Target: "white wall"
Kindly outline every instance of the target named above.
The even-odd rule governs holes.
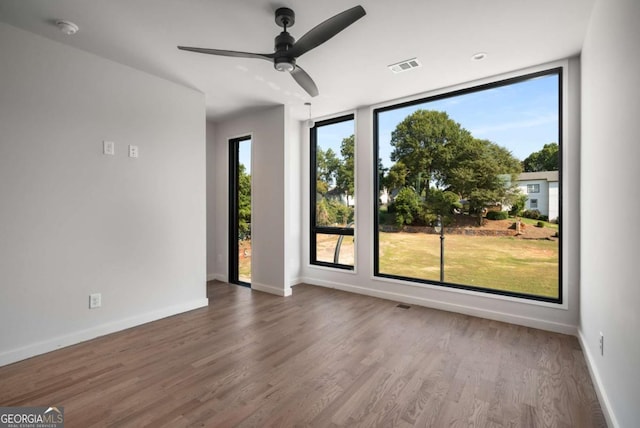
[[[287,116],[285,122],[285,201],[286,217],[285,222],[286,256],[285,272],[287,276],[289,285],[293,286],[301,282],[302,254],[302,216],[303,210],[301,198],[304,190],[302,186],[303,182],[300,178],[302,173],[302,155],[303,133],[308,133],[308,129],[302,122],[294,120]]]
[[[0,365],[100,335],[207,304],[205,285],[205,111],[203,94],[12,27],[0,23],[0,225]],[[88,310],[88,295],[95,292],[102,293],[102,309]],[[114,140],[117,154],[108,156],[102,154],[102,140]],[[140,158],[131,160],[126,154],[128,144],[139,146]]]
[[[563,177],[565,189],[563,215],[566,220],[563,224],[563,253],[565,258],[562,272],[563,284],[563,305],[542,303],[469,291],[425,285],[373,276],[373,179],[373,140],[372,107],[364,107],[356,110],[356,193],[355,198],[358,202],[356,209],[356,267],[354,272],[326,268],[310,265],[308,252],[309,240],[309,196],[307,191],[309,178],[309,142],[308,132],[304,133],[303,152],[303,192],[303,263],[302,270],[304,282],[383,298],[458,312],[571,334],[576,334],[579,314],[579,213],[579,123],[579,60],[574,58],[500,76],[506,78],[565,65],[563,86],[568,89],[562,99],[566,110],[563,119],[563,136],[565,155],[563,159]],[[418,98],[484,83],[492,79],[488,79],[413,97]],[[407,99],[389,102],[394,104]]]
[[[559,209],[558,211],[560,197],[559,186],[559,182],[554,181],[554,182],[547,182],[548,190],[548,198],[547,202],[548,210],[548,216],[550,220],[558,219],[559,215]]]
[[[290,142],[295,144],[295,136],[290,136],[291,127],[288,123],[288,114],[285,106],[277,106],[258,111],[235,118],[215,123],[215,139],[208,141],[213,155],[213,164],[208,164],[208,169],[215,171],[215,186],[208,189],[209,198],[215,198],[215,212],[209,213],[208,221],[209,227],[213,228],[215,236],[214,252],[208,256],[215,270],[208,275],[226,281],[228,277],[228,184],[229,140],[236,137],[251,135],[252,139],[252,265],[251,282],[252,288],[280,295],[290,295],[292,272],[288,265],[289,254],[296,249],[289,250],[291,243],[287,233],[292,226],[285,224],[290,217],[296,215],[293,209],[285,208],[286,201],[296,202],[288,198],[293,186],[287,182],[291,175],[285,160],[295,156],[295,150],[287,147]]]
[[[640,237],[640,201],[637,188],[640,154],[640,51],[637,46],[640,39],[640,3],[636,0],[598,0],[595,5],[582,53],[582,165],[581,299],[580,336],[597,385],[610,416],[610,425],[624,427],[637,427],[640,420],[640,289],[638,268]],[[599,353],[599,333],[604,333],[604,356]]]
[[[206,171],[207,207],[206,211],[207,221],[207,280],[219,279],[226,281],[226,276],[216,277],[218,237],[215,223],[211,220],[216,218],[218,198],[214,196],[218,188],[219,174],[216,163],[218,154],[215,142],[215,123],[207,121],[206,126]]]

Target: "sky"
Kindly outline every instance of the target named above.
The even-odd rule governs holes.
[[[559,109],[558,102],[558,75],[552,74],[505,86],[498,87],[402,108],[380,112],[379,117],[379,155],[385,167],[391,166],[390,154],[393,148],[390,144],[391,133],[404,118],[419,109],[444,111],[476,138],[489,140],[508,149],[518,160],[523,160],[532,153],[541,149],[545,144],[559,141],[558,132]],[[330,147],[339,155],[341,140],[355,133],[353,120],[319,128],[318,140],[324,150]]]
[[[239,163],[245,165],[245,172],[250,175],[251,173],[251,139],[247,139],[249,140],[244,140],[239,143],[239,148],[238,159]]]
[[[379,154],[384,166],[388,168],[392,165],[390,157],[393,148],[390,144],[391,134],[398,124],[407,116],[419,109],[444,111],[455,121],[477,138],[489,140],[508,149],[518,160],[523,160],[532,153],[541,150],[545,143],[558,142],[558,121],[559,117],[558,94],[558,75],[552,74],[501,87],[496,87],[466,94],[402,108],[385,111],[379,114]],[[331,148],[339,157],[341,141],[355,133],[353,120],[318,127],[318,144],[324,150]],[[245,165],[247,172],[251,173],[251,162],[250,155],[251,139],[240,143],[239,161]]]

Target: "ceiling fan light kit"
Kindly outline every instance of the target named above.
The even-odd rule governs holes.
[[[364,16],[366,12],[362,6],[355,6],[336,15],[319,24],[304,35],[297,41],[290,35],[287,29],[295,24],[295,13],[289,8],[278,8],[275,12],[275,23],[284,29],[275,39],[274,53],[255,53],[192,47],[178,46],[178,49],[200,53],[224,56],[261,59],[273,62],[275,69],[282,72],[289,72],[294,79],[310,96],[315,97],[319,93],[316,85],[312,79],[296,62],[297,58],[325,42]]]
[[[305,121],[305,125],[309,128],[313,128],[315,126],[315,122],[311,117],[311,103],[309,102],[307,102],[303,104],[308,107],[309,115],[308,119]]]

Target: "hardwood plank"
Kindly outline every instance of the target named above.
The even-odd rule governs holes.
[[[503,323],[415,306],[406,309],[396,308],[397,303],[303,284],[295,287],[291,298],[278,297],[219,282],[208,283],[209,307],[181,314],[9,365],[0,368],[0,406],[64,405],[67,426],[141,426],[352,427],[442,427],[602,427],[606,425],[579,345],[576,338]]]

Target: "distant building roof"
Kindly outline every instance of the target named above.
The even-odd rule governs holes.
[[[559,171],[540,171],[538,172],[527,172],[521,173],[518,177],[517,181],[541,180],[545,180],[549,182],[557,182],[559,179]]]

